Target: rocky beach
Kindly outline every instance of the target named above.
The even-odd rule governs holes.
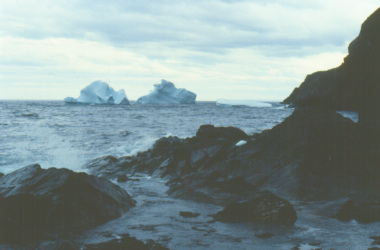
[[[56,168],[42,169],[38,164],[30,165],[0,177],[0,247],[14,249],[168,249],[171,245],[158,237],[147,238],[129,235],[128,229],[123,233],[110,231],[113,223],[128,221],[128,216],[134,216],[137,208],[149,213],[164,203],[168,214],[171,202],[188,202],[175,214],[175,218],[204,236],[221,231],[225,223],[232,223],[236,227],[258,240],[270,238],[280,247],[283,238],[292,238],[284,241],[282,247],[290,249],[340,249],[342,239],[326,240],[322,237],[315,240],[307,237],[296,236],[301,229],[296,222],[318,219],[327,221],[326,226],[335,222],[346,228],[368,226],[371,233],[363,237],[361,249],[378,249],[380,233],[380,54],[380,8],[363,23],[359,36],[350,43],[349,53],[340,67],[326,71],[312,74],[282,102],[294,107],[294,112],[282,122],[270,129],[249,135],[237,127],[219,127],[207,124],[200,126],[194,136],[185,138],[169,136],[158,139],[150,149],[133,155],[119,157],[107,155],[92,160],[83,165],[86,173]],[[147,202],[134,196],[134,187],[142,190],[144,184],[154,179],[167,188],[164,192],[144,195],[155,197],[157,204],[147,208],[139,207],[139,203]],[[109,236],[103,235],[104,240],[95,241],[87,240],[97,229],[108,225]],[[358,112],[359,120],[355,122],[336,112],[341,110]],[[239,248],[239,242],[247,236],[238,236],[228,239]],[[210,214],[197,210],[197,204],[205,204]],[[142,231],[156,231],[153,226]],[[189,248],[177,244],[177,248]],[[210,248],[199,244],[199,248]]]

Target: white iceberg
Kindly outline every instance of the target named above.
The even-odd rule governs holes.
[[[63,100],[67,103],[91,104],[113,104],[128,105],[130,104],[127,98],[124,90],[120,90],[116,92],[115,90],[108,85],[108,83],[101,81],[95,81],[81,90],[79,98],[67,97]]]
[[[239,147],[244,145],[248,142],[244,140],[241,140],[234,145],[238,147]]]
[[[194,104],[197,95],[185,89],[181,88],[177,89],[173,83],[165,80],[161,80],[161,84],[154,84],[154,90],[147,95],[138,98],[137,103],[142,104]]]
[[[222,99],[218,99],[215,103],[219,106],[239,106],[258,107],[271,107],[273,106],[269,103],[262,102],[253,100],[238,100]]]

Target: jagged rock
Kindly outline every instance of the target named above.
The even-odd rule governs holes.
[[[300,87],[296,88],[289,97],[284,100],[284,103],[292,103],[298,107],[313,106],[328,106],[336,110],[354,110],[358,111],[364,115],[367,113],[379,113],[380,109],[380,70],[380,35],[379,31],[380,27],[380,9],[377,9],[362,25],[360,33],[356,39],[352,41],[348,48],[349,54],[344,60],[343,64],[337,68],[322,72],[318,72],[308,76]]]
[[[269,130],[263,132],[252,137],[248,136],[242,131],[235,128],[219,128],[208,125],[200,127],[195,137],[183,139],[174,137],[162,138],[156,142],[152,149],[132,157],[110,158],[109,156],[89,162],[88,167],[94,174],[114,178],[121,174],[133,174],[137,172],[142,172],[166,178],[169,189],[168,193],[173,196],[205,202],[211,202],[225,205],[254,197],[261,190],[274,190],[278,195],[295,199],[333,199],[355,193],[376,191],[379,185],[376,176],[380,171],[375,157],[371,157],[371,163],[366,156],[368,151],[360,138],[359,125],[333,111],[326,109],[308,109],[296,109],[293,114],[282,123]],[[243,147],[237,147],[236,143],[243,139],[247,142]]]
[[[214,218],[219,221],[228,222],[246,222],[270,224],[279,225],[294,225],[297,218],[296,212],[291,204],[287,201],[279,197],[268,191],[264,191],[259,194],[255,198],[245,202],[232,204],[228,206],[222,211],[216,214]]]
[[[70,170],[51,168],[46,170],[35,164],[23,168],[2,177],[0,181],[0,242],[23,244],[45,238],[72,235],[118,217],[134,206],[135,202],[123,189],[106,179],[93,176],[83,173],[76,173]]]

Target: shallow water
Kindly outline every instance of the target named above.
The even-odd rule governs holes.
[[[297,211],[298,219],[293,227],[280,227],[257,225],[250,223],[236,223],[208,222],[213,219],[211,216],[224,208],[211,204],[201,203],[171,198],[166,193],[167,188],[163,180],[144,175],[136,176],[141,181],[129,181],[125,183],[116,183],[128,191],[137,202],[136,206],[120,218],[109,222],[84,234],[80,240],[86,243],[96,243],[116,238],[127,233],[141,240],[147,240],[151,239],[173,249],[289,249],[297,246],[301,249],[314,249],[319,247],[323,249],[366,249],[371,246],[372,240],[368,237],[380,235],[380,223],[364,224],[359,224],[354,221],[346,223],[333,219],[315,215],[316,204],[300,204],[294,203]],[[179,211],[187,211],[201,214],[198,218],[184,218],[179,215]],[[255,236],[264,233],[271,233],[275,235],[271,238],[263,239]]]

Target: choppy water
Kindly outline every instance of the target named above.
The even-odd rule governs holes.
[[[279,123],[292,113],[292,109],[284,109],[278,104],[270,108],[228,107],[217,106],[211,102],[201,102],[194,105],[138,105],[124,106],[102,105],[68,105],[58,101],[0,101],[0,172],[7,173],[32,163],[39,163],[46,168],[53,166],[81,170],[81,166],[89,160],[99,156],[109,154],[117,156],[130,155],[149,148],[155,140],[163,136],[174,135],[181,137],[194,136],[201,124],[213,124],[217,126],[236,126],[250,134],[270,128]],[[80,239],[87,243],[94,243],[116,238],[127,232],[141,240],[152,239],[174,249],[290,249],[297,246],[301,249],[364,249],[371,247],[372,241],[369,236],[380,236],[380,222],[364,225],[353,222],[345,223],[332,219],[315,215],[315,204],[299,204],[293,202],[297,211],[298,218],[294,227],[274,227],[237,223],[207,222],[212,219],[209,215],[214,214],[222,209],[218,206],[171,198],[166,193],[167,188],[163,180],[142,175],[139,182],[135,181],[119,184],[128,191],[137,202],[136,206],[123,216],[98,227],[82,235]],[[184,218],[179,215],[179,211],[187,211],[201,213],[198,218]],[[261,239],[254,235],[268,232],[275,235],[268,239]],[[343,114],[354,119],[356,114]]]
[[[236,126],[250,134],[272,127],[291,114],[292,109],[283,109],[277,105],[272,108],[220,107],[211,102],[201,102],[194,105],[132,105],[128,106],[108,105],[72,105],[66,104],[62,101],[0,101],[0,172],[9,172],[32,163],[39,163],[43,168],[54,167],[63,167],[75,170],[79,170],[84,163],[96,157],[108,154],[116,156],[129,155],[147,149],[159,138],[170,135],[174,135],[182,138],[194,136],[200,125],[205,124],[213,124],[217,126]]]

